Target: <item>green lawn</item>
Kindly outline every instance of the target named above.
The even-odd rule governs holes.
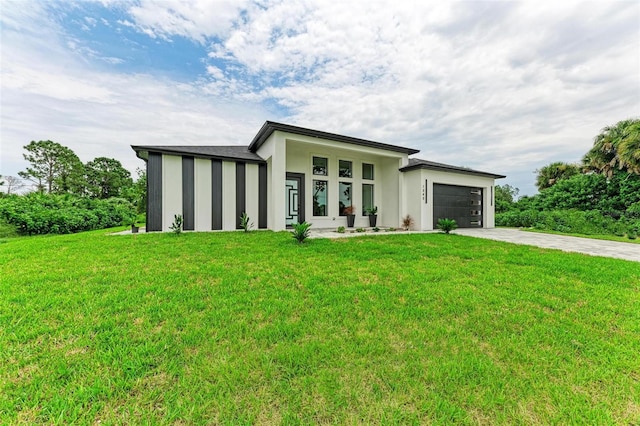
[[[640,263],[546,250],[454,235],[434,234],[390,235],[332,240],[314,240],[299,247],[288,233],[204,233],[109,236],[100,231],[75,235],[10,239],[0,242],[0,424],[17,423],[191,424],[428,423],[491,424],[637,424],[640,420]]]

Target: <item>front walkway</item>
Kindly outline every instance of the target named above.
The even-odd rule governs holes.
[[[470,228],[453,230],[456,234],[494,240],[554,249],[571,252],[575,252],[598,256],[610,257],[640,262],[640,244],[585,238],[561,235],[522,231],[518,229],[510,228],[494,228],[490,229]]]

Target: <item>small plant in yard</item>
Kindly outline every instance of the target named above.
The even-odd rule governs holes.
[[[177,215],[174,215],[174,220],[171,226],[170,227],[171,231],[177,235],[181,235],[183,228],[183,216],[179,214],[175,214]]]
[[[292,237],[300,243],[304,243],[307,238],[309,237],[311,224],[306,222],[300,223],[295,223],[291,226],[293,226]]]
[[[453,230],[457,229],[457,224],[455,220],[454,219],[442,218],[444,219],[439,219],[437,224],[437,228],[441,230],[445,233],[448,234]]]
[[[402,219],[402,228],[406,231],[410,231],[414,224],[414,219],[408,214]]]
[[[387,232],[392,232],[396,231],[396,228],[392,227],[388,228],[384,231]]]
[[[240,217],[240,225],[244,232],[249,232],[253,226],[254,224],[251,222],[249,217],[246,212],[245,213],[244,211]]]
[[[365,229],[360,227],[358,228],[356,228],[356,232],[361,233],[365,232]]]
[[[336,231],[338,233],[345,233],[345,227],[343,226],[339,226]]]
[[[375,232],[379,232],[380,230],[380,228],[376,226],[376,227],[373,228],[374,233]]]

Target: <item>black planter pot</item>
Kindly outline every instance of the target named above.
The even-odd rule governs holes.
[[[139,227],[134,225],[132,225],[131,228],[131,232],[134,233],[138,233],[139,229]]]
[[[377,221],[377,215],[369,215],[369,224],[371,228],[376,227]]]
[[[355,217],[355,215],[353,214],[349,215],[346,215],[347,221],[347,227],[352,228],[350,227],[354,227]]]

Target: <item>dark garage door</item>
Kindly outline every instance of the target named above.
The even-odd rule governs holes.
[[[434,183],[433,187],[434,211],[434,221],[433,226],[436,230],[438,220],[444,218],[455,219],[459,228],[482,227],[482,189],[480,188],[438,184]]]

